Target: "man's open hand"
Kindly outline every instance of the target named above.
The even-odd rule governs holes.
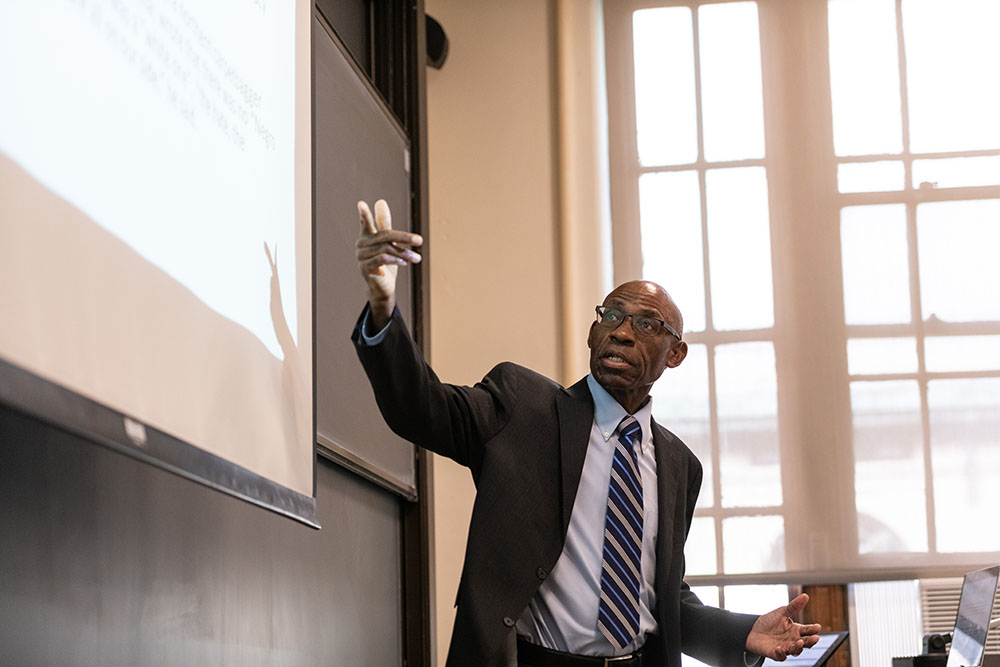
[[[400,265],[414,264],[421,261],[421,256],[411,249],[422,245],[423,240],[420,235],[392,229],[390,212],[387,203],[380,199],[375,204],[375,214],[374,219],[366,201],[357,202],[361,226],[360,236],[356,244],[359,268],[368,286],[370,308],[376,329],[381,329],[389,321],[396,304],[395,293],[397,270]]]
[[[802,594],[787,604],[759,617],[753,626],[746,642],[746,650],[751,653],[764,656],[777,661],[784,661],[788,655],[799,655],[803,650],[816,644],[819,639],[817,635],[821,626],[817,624],[804,625],[793,621],[792,617],[802,611],[808,602],[808,595]]]

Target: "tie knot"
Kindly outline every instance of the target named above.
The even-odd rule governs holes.
[[[641,426],[633,415],[628,415],[623,418],[618,427],[619,437],[624,442],[631,446],[641,439]]]

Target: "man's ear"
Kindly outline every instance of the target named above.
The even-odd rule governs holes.
[[[674,368],[680,365],[687,355],[688,351],[688,347],[686,341],[677,341],[672,346],[668,353],[666,361],[666,366],[669,368]]]
[[[588,349],[593,349],[593,341],[596,324],[596,322],[592,322],[589,329],[588,333],[587,342]]]

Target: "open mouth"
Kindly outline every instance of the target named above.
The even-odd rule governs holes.
[[[608,354],[603,357],[602,360],[606,366],[617,368],[625,368],[632,365],[624,358],[615,354]]]

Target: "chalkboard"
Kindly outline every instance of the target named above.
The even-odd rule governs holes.
[[[355,244],[359,231],[356,202],[386,199],[391,209],[394,228],[411,230],[409,143],[405,134],[378,99],[340,43],[320,19],[313,18],[314,86],[315,341],[317,441],[323,454],[407,498],[416,498],[415,447],[392,433],[384,423],[349,336],[365,302],[365,288],[355,260]],[[409,271],[399,271],[398,302],[405,321],[412,325],[412,290]]]

